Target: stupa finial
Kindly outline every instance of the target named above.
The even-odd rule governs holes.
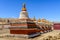
[[[23,4],[22,11],[26,11],[26,6],[24,2]]]

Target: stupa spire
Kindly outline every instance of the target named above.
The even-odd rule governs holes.
[[[22,9],[22,11],[26,11],[26,6],[24,2]]]
[[[29,18],[28,13],[26,10],[26,5],[24,4],[23,3],[22,10],[20,13],[19,19],[28,19]]]
[[[39,17],[38,22],[41,22],[41,19]]]
[[[33,19],[35,22],[36,20],[35,15]]]

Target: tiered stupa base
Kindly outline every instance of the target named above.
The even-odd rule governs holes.
[[[10,30],[10,33],[14,35],[12,36],[19,37],[23,37],[28,38],[35,37],[39,35],[40,35],[40,30],[36,29],[20,29],[18,30]]]

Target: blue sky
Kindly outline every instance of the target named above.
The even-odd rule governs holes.
[[[40,18],[44,18],[51,21],[60,21],[60,0],[0,0],[0,17],[3,18],[18,18],[20,14],[23,2],[24,3],[26,4],[27,11],[29,15],[30,18],[33,18],[35,15],[36,19]]]

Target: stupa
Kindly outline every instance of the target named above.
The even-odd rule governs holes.
[[[27,38],[36,36],[40,35],[40,30],[38,24],[37,26],[35,22],[32,22],[34,21],[30,19],[28,15],[28,13],[26,9],[26,5],[24,3],[23,6],[21,13],[20,11],[20,15],[17,21],[16,19],[16,22],[11,22],[10,25],[11,25],[10,30],[10,34],[17,36],[24,37],[29,37]]]

